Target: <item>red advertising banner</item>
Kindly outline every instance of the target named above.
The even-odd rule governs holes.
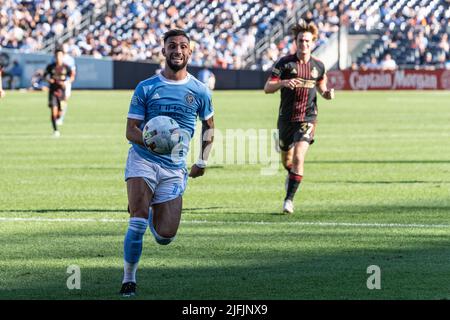
[[[372,70],[362,71],[344,70],[342,71],[335,70],[327,72],[328,80],[328,86],[337,90],[450,90],[450,70],[408,70],[386,71]]]

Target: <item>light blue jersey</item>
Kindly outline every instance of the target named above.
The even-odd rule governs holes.
[[[189,73],[185,80],[175,81],[165,78],[161,73],[139,83],[136,88],[130,104],[128,118],[133,119],[142,120],[140,127],[141,131],[145,124],[151,119],[157,116],[163,115],[171,117],[178,122],[180,128],[186,130],[190,139],[194,134],[197,116],[202,120],[206,120],[213,116],[214,113],[209,89],[202,83]],[[186,167],[185,159],[187,154],[187,148],[183,154],[182,159],[177,159],[174,162],[171,155],[161,155],[153,153],[140,145],[132,143],[132,146],[139,155],[145,159],[158,164],[166,168],[177,169]]]

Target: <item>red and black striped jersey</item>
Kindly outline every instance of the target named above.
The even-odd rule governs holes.
[[[72,73],[72,69],[67,65],[63,63],[60,67],[56,63],[52,63],[48,65],[47,66],[44,74],[44,78],[50,77],[48,78],[55,80],[55,82],[50,84],[50,91],[54,92],[53,91],[62,89],[62,83],[64,82],[71,77]]]
[[[270,78],[271,80],[299,78],[304,81],[293,90],[286,88],[281,88],[281,99],[279,113],[279,119],[285,121],[295,122],[312,121],[316,119],[317,115],[317,103],[316,84],[323,80],[325,75],[325,68],[322,62],[313,57],[306,63],[300,63],[298,56],[294,54],[283,57],[273,66]]]

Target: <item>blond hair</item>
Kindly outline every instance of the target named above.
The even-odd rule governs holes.
[[[308,23],[304,20],[300,20],[298,24],[296,25],[291,29],[295,38],[296,41],[297,39],[297,38],[300,33],[309,32],[311,33],[313,37],[313,41],[317,40],[318,34],[318,29],[316,25],[312,22]]]

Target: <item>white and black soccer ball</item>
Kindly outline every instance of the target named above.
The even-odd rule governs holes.
[[[158,116],[149,120],[145,125],[143,129],[143,137],[144,143],[148,150],[154,153],[163,155],[171,153],[173,148],[179,143],[180,137],[179,133],[180,129],[179,124],[175,120],[170,117],[166,116]]]

